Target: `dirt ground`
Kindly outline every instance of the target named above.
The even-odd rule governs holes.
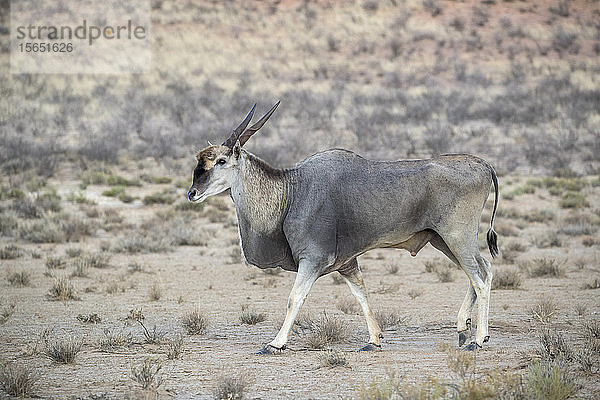
[[[219,377],[235,374],[246,379],[247,398],[353,398],[361,386],[386,377],[391,370],[397,372],[405,384],[422,382],[427,377],[452,380],[452,374],[446,365],[447,353],[439,344],[456,345],[455,319],[466,289],[467,277],[457,269],[451,270],[452,282],[441,283],[435,273],[425,273],[425,263],[444,264],[441,254],[428,245],[415,259],[403,251],[382,249],[369,252],[359,258],[374,309],[400,316],[400,322],[385,332],[382,352],[355,352],[369,337],[361,313],[345,314],[336,306],[345,300],[353,302],[348,289],[331,275],[320,278],[312,289],[301,315],[325,315],[341,319],[350,332],[346,340],[326,347],[341,351],[350,366],[333,368],[322,367],[320,358],[326,350],[310,350],[299,331],[291,335],[288,351],[276,356],[259,356],[252,354],[273,338],[284,318],[288,293],[295,275],[286,271],[270,275],[242,263],[235,255],[239,248],[232,201],[224,196],[207,201],[226,209],[222,222],[209,222],[211,206],[189,224],[207,234],[206,246],[179,246],[168,252],[141,254],[112,254],[109,268],[91,268],[87,278],[71,278],[81,300],[53,301],[46,298],[54,279],[46,273],[45,257],[63,256],[70,247],[92,252],[108,240],[116,241],[112,233],[105,232],[77,243],[32,245],[18,244],[27,251],[42,254],[39,259],[27,254],[15,260],[2,260],[2,275],[18,269],[31,272],[31,285],[19,288],[2,281],[2,305],[15,304],[14,314],[0,328],[0,354],[35,372],[39,378],[36,394],[43,398],[211,398]],[[521,267],[522,285],[518,290],[492,290],[489,345],[476,352],[475,372],[481,374],[491,370],[525,371],[530,356],[538,345],[540,324],[531,312],[543,295],[551,298],[557,305],[556,315],[547,324],[575,343],[582,342],[584,321],[599,319],[600,303],[595,290],[581,289],[600,274],[598,246],[585,247],[578,236],[569,238],[562,247],[541,249],[532,244],[548,227],[535,222],[524,226],[515,218],[498,217],[501,250],[510,242],[518,241],[526,246],[518,261],[544,256],[564,259],[565,277],[530,278]],[[74,364],[59,365],[42,354],[42,333],[49,327],[52,338],[75,338],[84,344]],[[125,321],[130,311],[142,309],[145,325],[165,333],[164,340],[184,335],[184,351],[178,360],[166,360],[164,344],[146,344],[140,324]],[[157,391],[142,391],[131,378],[131,367],[150,356],[163,360],[162,384]],[[500,209],[512,209],[525,214],[532,204],[557,213],[557,222],[570,213],[557,207],[555,198],[540,190],[536,193],[501,201]],[[110,207],[125,216],[125,223],[140,223],[169,205],[143,206],[138,199],[129,205],[108,203],[94,206],[101,212]],[[210,321],[205,335],[185,335],[181,322],[184,313],[199,309]],[[104,352],[100,345],[106,329],[132,333],[132,343]],[[596,375],[581,375],[580,398],[593,398],[600,389]],[[267,315],[266,320],[253,326],[240,323],[242,306]],[[584,189],[592,208],[598,209],[600,193],[595,186]],[[97,313],[102,322],[90,325],[77,320],[78,314]],[[499,181],[504,193],[512,188],[503,182],[518,184],[524,180],[506,176]],[[160,288],[160,300],[152,301],[148,295],[155,284]],[[91,199],[105,187],[92,185],[85,189]],[[85,206],[63,201],[64,208],[75,213]],[[495,270],[511,268],[501,257],[493,262]],[[55,185],[65,192],[78,183],[74,181]],[[128,270],[132,262],[144,267],[142,273]],[[69,275],[70,267],[63,271],[55,269],[49,275]],[[140,188],[133,195],[150,189]],[[107,289],[116,283],[117,290]]]

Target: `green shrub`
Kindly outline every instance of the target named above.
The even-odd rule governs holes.
[[[142,202],[146,205],[159,204],[171,204],[175,201],[175,197],[171,193],[169,190],[163,190],[165,191],[155,193],[144,197]]]
[[[566,192],[562,197],[558,205],[562,208],[574,208],[576,209],[589,207],[590,205],[585,196],[579,193],[573,192]]]
[[[557,362],[534,362],[530,367],[525,382],[526,386],[533,399],[542,400],[562,400],[570,398],[578,391],[579,387],[574,378],[568,370]]]

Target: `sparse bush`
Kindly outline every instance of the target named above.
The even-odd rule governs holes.
[[[151,301],[157,301],[161,299],[162,295],[162,291],[160,286],[158,282],[154,282],[152,286],[150,287],[149,292],[149,297]]]
[[[319,359],[322,367],[330,368],[341,367],[349,367],[349,363],[345,356],[342,352],[329,350],[324,352],[319,355]]]
[[[344,298],[337,301],[337,308],[345,314],[357,314],[359,310],[358,305],[355,299],[349,298]]]
[[[44,354],[49,358],[58,363],[65,364],[71,364],[75,362],[76,355],[80,352],[83,346],[82,342],[71,337],[67,339],[62,339],[50,340],[47,336],[44,340]]]
[[[560,332],[548,329],[542,329],[539,336],[539,346],[535,353],[544,361],[559,361],[562,363],[571,363],[575,358],[576,352],[570,343],[566,341],[564,337]]]
[[[57,223],[50,221],[43,221],[19,226],[19,237],[33,243],[62,243],[66,241],[66,236],[59,225]]]
[[[600,278],[594,278],[594,279],[587,282],[583,285],[583,289],[600,289]]]
[[[406,319],[406,317],[402,317],[397,311],[377,311],[373,314],[375,314],[375,318],[379,326],[382,331],[390,330],[395,327],[403,323]]]
[[[554,258],[546,257],[532,259],[530,263],[529,269],[531,277],[547,277],[547,276],[559,278],[565,276],[564,264],[564,260],[560,261]]]
[[[178,359],[183,351],[184,349],[184,343],[183,336],[179,336],[173,339],[169,339],[166,344],[166,350],[167,358],[171,360]]]
[[[578,386],[568,370],[556,362],[534,362],[530,367],[526,379],[525,384],[532,397],[536,399],[549,399],[564,400],[574,395],[578,390]]]
[[[308,317],[300,318],[295,321],[295,324],[298,328],[302,336],[306,343],[310,348],[317,349],[323,348],[331,344],[340,343],[348,337],[349,333],[348,329],[343,320],[335,316],[328,316],[325,312],[320,317],[315,319]]]
[[[164,190],[164,191],[145,196],[142,201],[143,201],[144,205],[163,204],[170,204],[174,203],[176,199],[172,194],[170,190]]]
[[[224,376],[219,379],[214,390],[213,397],[216,400],[242,400],[244,397],[247,385],[248,385],[247,381],[241,376]]]
[[[65,250],[66,255],[70,258],[74,258],[80,256],[82,253],[82,249],[77,247],[72,247]]]
[[[413,288],[414,289],[410,289],[407,293],[408,296],[413,300],[423,294],[423,292],[421,289],[417,289]]]
[[[574,192],[566,192],[562,197],[558,205],[562,208],[572,208],[576,209],[589,207],[589,203],[584,195]]]
[[[171,250],[171,246],[166,238],[156,238],[149,236],[144,236],[137,233],[123,238],[114,249],[115,252],[120,253],[128,253],[132,254],[137,253],[146,253],[150,252],[163,253]]]
[[[584,328],[584,336],[586,340],[586,346],[596,352],[600,354],[600,320],[595,319],[585,322],[583,326]]]
[[[49,289],[48,298],[52,300],[62,301],[73,300],[79,300],[79,298],[72,283],[68,278],[64,277],[54,278],[53,286]]]
[[[1,325],[5,324],[12,315],[14,312],[15,308],[15,304],[13,303],[3,307],[0,311],[0,325]]]
[[[201,335],[205,333],[208,326],[208,319],[198,310],[197,310],[186,313],[182,319],[182,323],[185,330],[187,334],[192,335]]]
[[[112,329],[103,329],[104,337],[100,340],[99,345],[100,350],[104,351],[109,352],[115,351],[117,348],[127,346],[133,343],[133,338],[131,333],[129,332],[110,330]]]
[[[9,395],[21,398],[30,397],[34,397],[34,391],[39,377],[29,369],[18,365],[0,360],[0,387]]]
[[[9,283],[13,286],[21,286],[19,287],[29,286],[31,281],[31,274],[29,271],[21,270],[23,271],[15,272],[9,272],[6,278]]]
[[[18,219],[13,215],[7,212],[3,211],[0,215],[0,235],[4,236],[8,236],[12,235],[13,231],[17,229],[18,225]]]
[[[535,306],[531,308],[531,313],[533,318],[537,320],[543,324],[547,324],[555,317],[558,307],[554,301],[550,297],[544,296],[539,299],[539,300]]]
[[[157,344],[161,343],[167,333],[157,328],[156,323],[151,330],[147,329],[141,318],[136,321],[139,323],[143,330],[144,339],[145,343],[150,344]]]
[[[45,261],[45,264],[46,268],[51,269],[62,269],[66,268],[67,265],[66,261],[63,257],[55,256],[48,256]]]
[[[386,272],[391,275],[394,275],[398,273],[399,269],[398,265],[394,264],[386,267]]]
[[[163,382],[163,378],[160,372],[163,365],[159,359],[147,357],[142,363],[131,366],[131,379],[141,385],[143,389],[158,388]]]
[[[423,0],[423,5],[425,9],[426,10],[434,17],[441,14],[442,13],[442,9],[438,0]]]
[[[0,249],[0,259],[4,260],[11,259],[16,259],[22,256],[23,254],[23,250],[19,247],[13,244],[11,244],[6,246],[2,249]]]
[[[100,316],[96,313],[91,313],[89,314],[80,314],[77,316],[77,320],[81,322],[86,323],[96,324],[101,322],[101,320]]]
[[[492,281],[492,290],[497,289],[519,289],[522,283],[522,279],[520,274],[517,270],[511,269],[504,269],[496,272]]]
[[[240,316],[240,322],[244,324],[250,325],[254,325],[258,323],[262,322],[266,320],[266,316],[264,313],[260,313],[249,310],[245,309],[247,310],[243,310]]]
[[[455,278],[454,279],[454,274],[452,269],[446,266],[441,266],[437,268],[435,272],[440,282],[444,283],[453,282]]]

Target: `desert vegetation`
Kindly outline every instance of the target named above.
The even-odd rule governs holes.
[[[599,3],[594,1],[347,1],[223,2],[152,0],[152,72],[128,75],[10,74],[8,2],[0,2],[0,70],[0,304],[0,396],[53,398],[213,397],[217,399],[335,397],[369,399],[420,398],[594,398],[599,389],[600,327],[597,298],[600,288],[600,162]],[[358,258],[383,336],[383,351],[370,354],[354,352],[369,340],[362,311],[338,273],[319,279],[304,306],[284,355],[256,357],[251,354],[273,338],[282,320],[294,274],[277,269],[261,271],[242,264],[234,206],[225,194],[194,205],[185,200],[198,148],[221,141],[255,101],[261,110],[280,99],[282,104],[266,126],[244,147],[277,167],[287,167],[317,151],[338,146],[377,159],[424,158],[448,152],[472,153],[492,162],[500,177],[500,202],[496,221],[501,255],[492,261],[494,274],[489,343],[475,353],[456,352],[455,316],[468,283],[462,270],[429,245],[414,258],[400,250],[376,249]],[[485,237],[493,204],[487,201],[478,240],[482,253],[489,258]]]

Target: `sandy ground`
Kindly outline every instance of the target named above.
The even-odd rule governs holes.
[[[356,396],[357,389],[377,377],[385,377],[390,370],[398,372],[406,383],[419,383],[429,376],[445,379],[453,378],[446,364],[446,352],[438,346],[443,343],[456,345],[455,319],[467,286],[466,276],[459,270],[453,270],[454,282],[441,283],[435,274],[425,272],[424,261],[442,262],[441,254],[428,245],[414,260],[407,252],[396,250],[375,250],[359,257],[372,305],[376,310],[397,313],[404,321],[384,333],[382,352],[359,353],[355,351],[369,339],[362,314],[345,315],[335,305],[351,296],[349,290],[330,276],[320,277],[309,295],[301,314],[317,316],[324,312],[329,316],[342,319],[351,333],[345,341],[328,347],[342,351],[349,363],[349,368],[324,368],[319,358],[325,350],[309,350],[299,331],[291,335],[288,349],[283,355],[257,356],[252,354],[273,338],[284,318],[287,299],[295,275],[286,271],[273,275],[232,260],[239,245],[231,200],[223,197],[229,208],[225,223],[211,223],[205,216],[189,222],[207,233],[207,246],[180,246],[171,252],[148,254],[113,254],[109,268],[90,270],[89,277],[72,279],[81,297],[79,301],[50,301],[46,296],[53,280],[45,275],[44,257],[35,259],[28,255],[18,259],[2,261],[2,275],[11,270],[29,270],[32,274],[31,287],[13,287],[5,280],[1,283],[2,305],[15,303],[15,312],[0,329],[0,355],[36,372],[39,378],[36,394],[43,398],[121,398],[125,397],[210,398],[219,377],[234,374],[247,379],[247,398],[347,398]],[[531,245],[536,234],[546,231],[542,224],[533,223],[517,231],[517,238],[500,237],[501,246],[516,239],[527,247],[519,261],[546,254],[566,259],[564,278],[529,278],[526,274],[520,290],[492,290],[490,313],[490,343],[476,354],[476,373],[504,369],[522,371],[527,365],[527,357],[538,344],[539,323],[532,317],[531,310],[544,294],[557,302],[558,310],[550,325],[576,343],[582,342],[583,322],[599,318],[600,304],[595,290],[583,290],[582,286],[600,274],[598,246],[584,247],[578,238],[570,238],[563,248],[538,249]],[[142,327],[124,320],[131,309],[142,309],[147,327],[155,326],[170,339],[184,333],[180,318],[187,312],[198,309],[210,319],[206,335],[184,337],[184,352],[178,360],[167,360],[164,345],[144,344]],[[52,329],[52,337],[73,337],[84,342],[83,348],[73,365],[58,365],[34,349],[40,348],[42,331]],[[163,359],[163,383],[157,392],[144,392],[130,377],[131,367],[149,356]],[[66,248],[79,247],[90,252],[112,236],[105,233],[96,238],[89,238],[80,243],[33,245],[16,243],[26,249],[37,249],[42,255],[63,255]],[[133,333],[133,344],[105,353],[98,347],[106,329]],[[117,207],[128,221],[139,221],[169,206],[142,206],[133,204]],[[597,375],[582,375],[580,397],[593,398],[600,388]],[[242,305],[268,316],[265,321],[253,326],[240,323]],[[521,196],[511,201],[503,200],[500,207],[524,209],[531,203]],[[103,320],[98,324],[84,324],[75,318],[81,314],[97,313]],[[159,301],[150,301],[149,290],[156,283],[163,293]],[[598,189],[586,188],[592,207],[598,207]],[[144,272],[128,273],[128,265],[135,262],[143,266]],[[116,282],[119,290],[109,295],[105,290]],[[519,224],[506,218],[499,218],[498,224]],[[527,195],[556,202],[545,194]],[[68,269],[53,271],[56,276],[70,274]],[[577,315],[575,305],[582,305],[585,316]],[[493,263],[496,269],[506,268],[500,259]],[[65,207],[75,210],[80,206],[65,202]],[[397,273],[389,273],[392,265],[399,265]],[[96,206],[100,210],[113,206],[109,203]],[[410,290],[423,293],[412,299]],[[86,191],[92,193],[98,189],[91,185]]]

